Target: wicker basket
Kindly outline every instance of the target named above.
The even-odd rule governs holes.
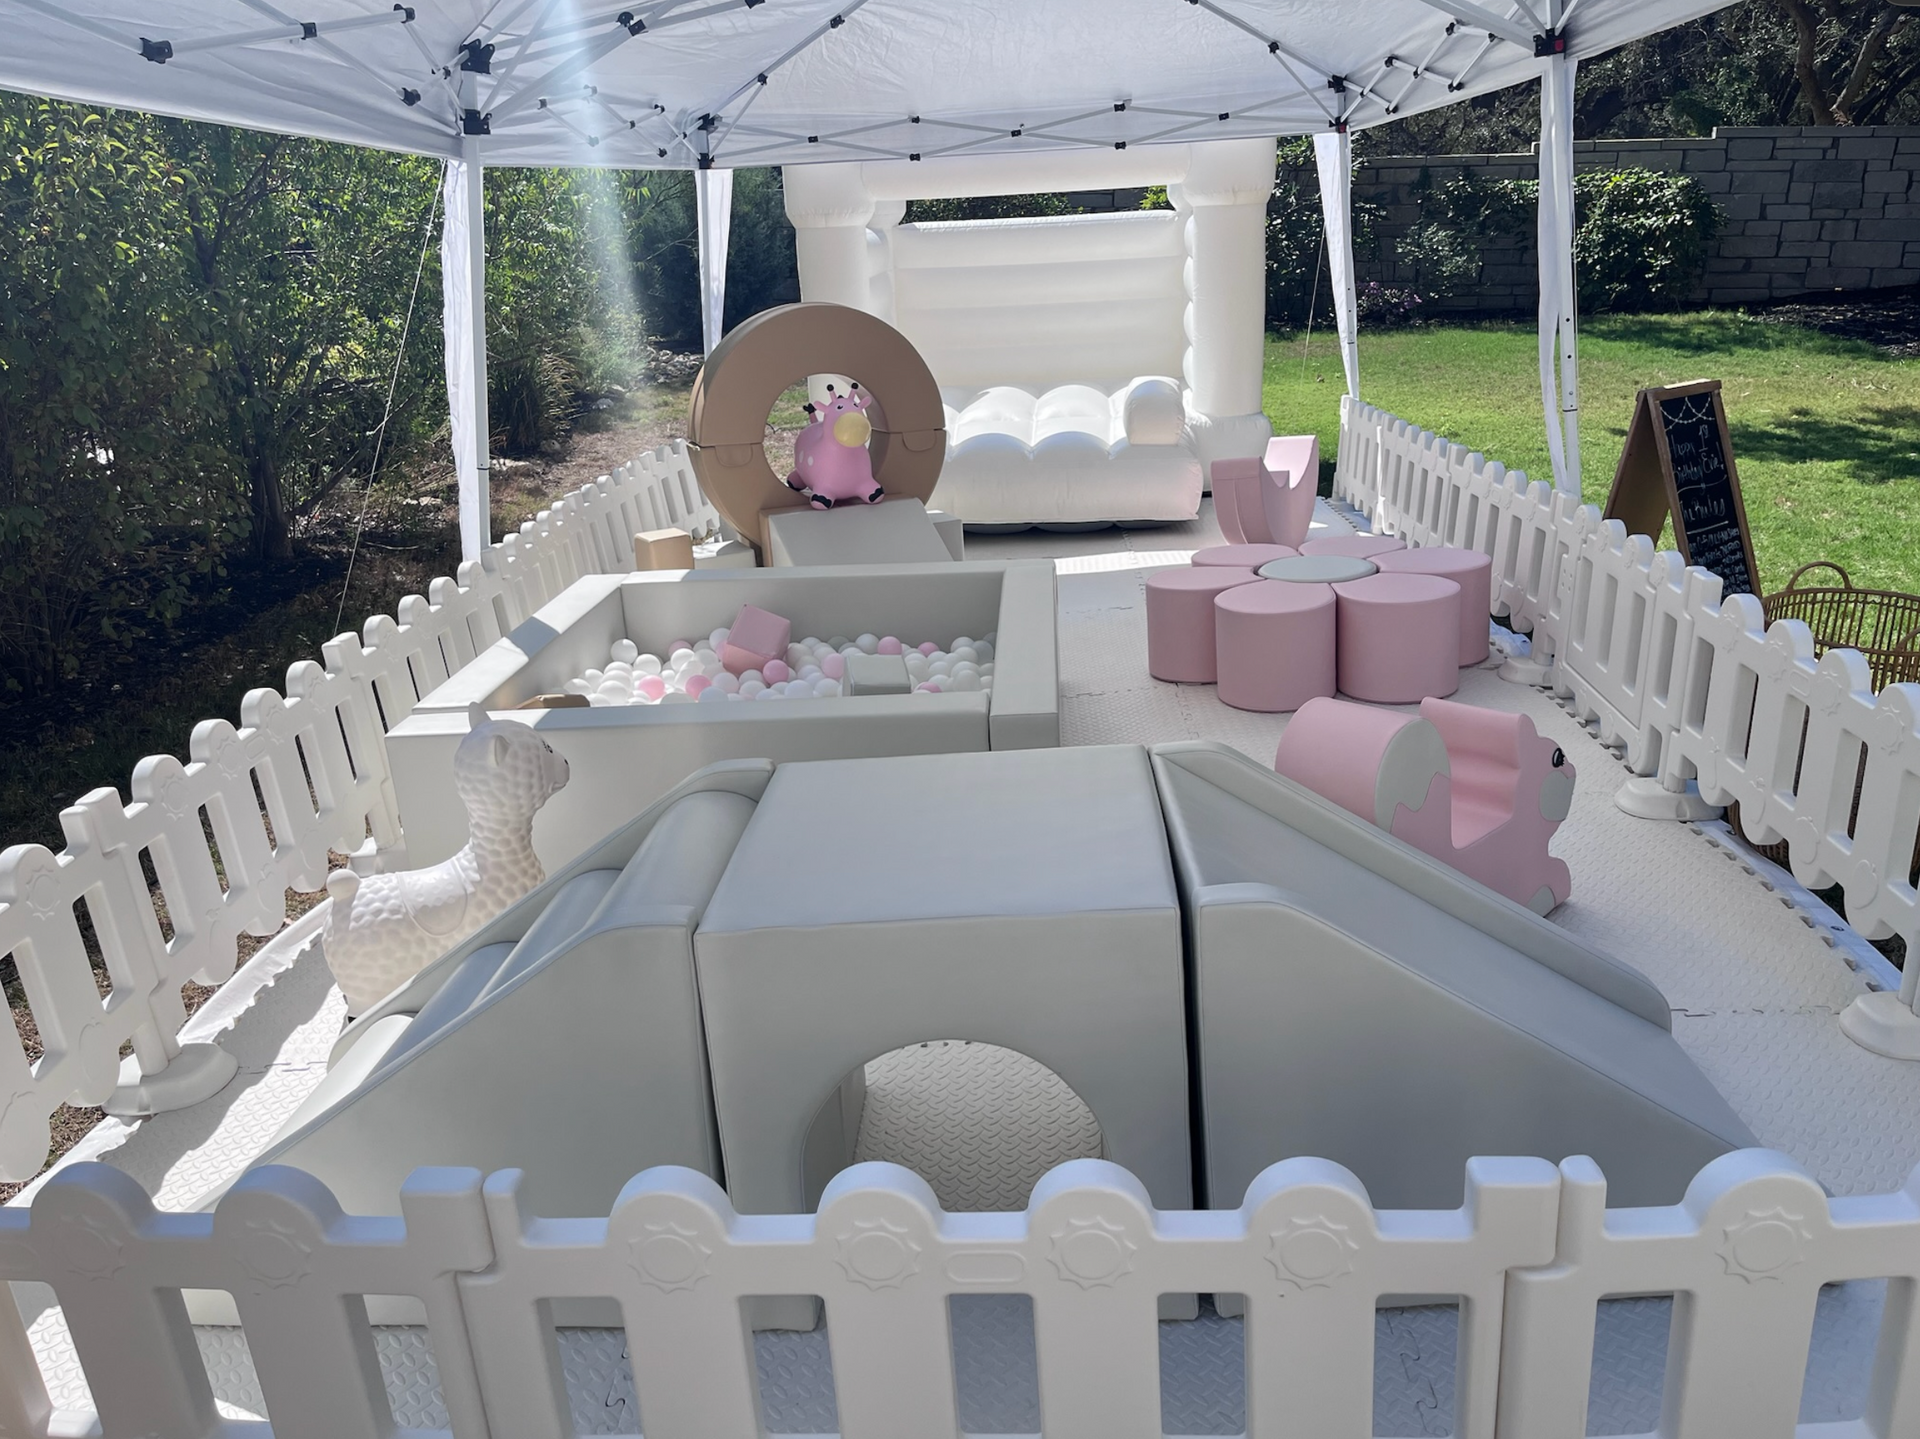
[[[1785,588],[1761,598],[1766,624],[1782,619],[1799,619],[1812,631],[1816,657],[1831,648],[1853,648],[1868,660],[1873,690],[1878,691],[1893,683],[1920,682],[1920,596],[1901,592],[1855,588],[1845,569],[1831,561],[1813,561],[1794,572]],[[1789,862],[1787,842],[1759,845],[1747,840],[1757,852],[1783,867]],[[1822,569],[1838,577],[1838,585],[1799,585],[1803,575]],[[1864,752],[1855,784],[1849,830],[1857,818],[1865,771]],[[1727,808],[1728,823],[1744,838],[1737,802]],[[1920,872],[1920,845],[1917,841],[1913,868]]]

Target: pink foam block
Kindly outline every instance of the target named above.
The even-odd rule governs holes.
[[[767,664],[785,655],[791,638],[791,625],[788,620],[750,605],[743,605],[729,628],[728,637],[720,656],[723,667],[738,676],[749,670],[764,670]]]

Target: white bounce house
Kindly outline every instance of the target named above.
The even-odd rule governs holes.
[[[795,227],[802,296],[870,311],[899,329],[921,352],[941,387],[950,450],[931,504],[974,526],[1064,526],[1174,522],[1193,518],[1213,459],[1258,456],[1272,430],[1262,411],[1265,205],[1274,180],[1275,142],[1259,138],[1121,149],[788,166],[784,175],[786,212]],[[908,199],[1032,193],[1166,184],[1172,210],[964,222],[902,223]]]

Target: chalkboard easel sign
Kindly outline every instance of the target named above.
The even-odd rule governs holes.
[[[1702,380],[1674,386],[1642,389],[1637,393],[1633,416],[1605,510],[1606,517],[1620,519],[1630,532],[1657,536],[1670,515],[1676,543],[1686,563],[1703,567],[1722,577],[1724,595],[1758,592],[1758,575],[1724,411],[1719,380]]]

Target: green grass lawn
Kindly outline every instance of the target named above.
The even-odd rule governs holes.
[[[1585,323],[1580,344],[1581,446],[1585,498],[1604,505],[1639,387],[1719,377],[1763,588],[1778,588],[1804,562],[1827,558],[1845,566],[1858,586],[1920,590],[1920,360],[1894,360],[1870,345],[1728,311],[1666,316],[1609,316]],[[1537,478],[1550,479],[1540,398],[1536,333],[1531,324],[1502,323],[1361,334],[1361,392],[1369,402]],[[1307,347],[1299,335],[1268,338],[1264,406],[1280,433],[1319,433],[1323,455],[1332,456],[1337,440],[1341,370],[1333,334],[1317,329]]]

